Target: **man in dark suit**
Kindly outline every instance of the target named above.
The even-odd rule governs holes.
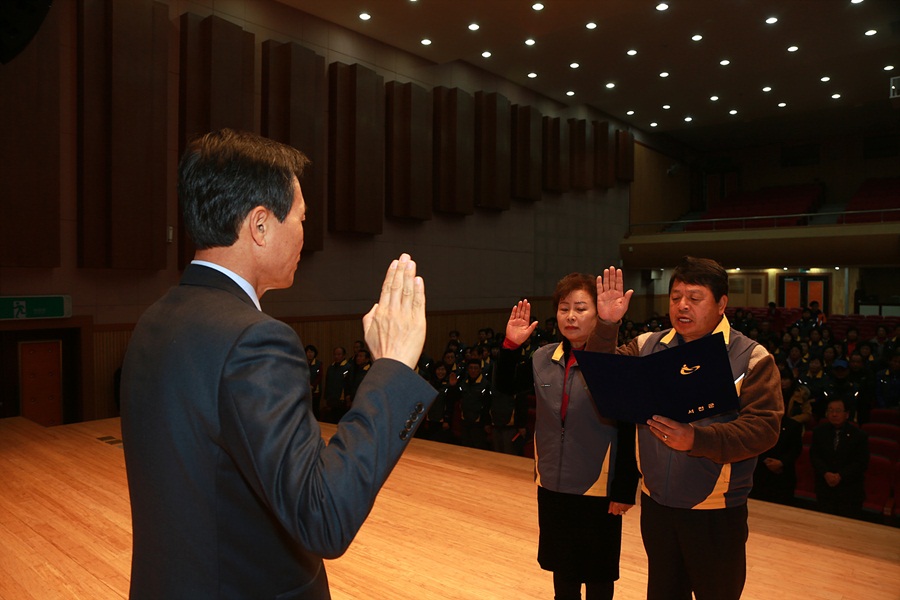
[[[322,559],[342,555],[368,515],[377,495],[436,393],[413,369],[425,340],[424,285],[408,255],[391,262],[378,302],[363,319],[365,337],[375,360],[353,406],[326,447],[312,411],[307,364],[301,342],[291,327],[260,312],[259,299],[267,290],[291,287],[303,243],[305,206],[298,180],[308,160],[295,149],[253,135],[224,130],[201,137],[189,146],[179,168],[179,195],[187,228],[198,250],[179,283],[142,315],[130,342],[123,369],[122,427],[134,533],[131,588],[131,599],[282,598],[318,600],[331,598]]]
[[[810,450],[810,459],[816,475],[815,484],[817,502],[821,511],[847,517],[860,518],[865,495],[864,479],[869,460],[868,439],[867,433],[848,422],[849,414],[845,399],[837,398],[828,403],[826,412],[827,422],[821,423],[814,429]]]

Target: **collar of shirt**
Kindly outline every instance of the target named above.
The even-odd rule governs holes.
[[[251,285],[243,278],[234,272],[220,265],[206,261],[200,260],[192,260],[190,264],[195,264],[208,267],[218,271],[229,277],[231,279],[244,290],[253,302],[257,309],[261,311],[260,303],[255,291]]]

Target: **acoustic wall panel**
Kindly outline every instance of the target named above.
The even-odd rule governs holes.
[[[511,109],[511,162],[512,196],[519,199],[535,201],[540,200],[542,196],[542,117],[540,112],[531,106],[513,105]]]
[[[613,187],[616,179],[615,165],[616,147],[612,129],[607,121],[600,122],[592,121],[594,136],[594,178],[596,187],[607,189]]]
[[[634,180],[634,137],[633,133],[621,130],[616,130],[616,178],[621,181],[630,182]]]
[[[306,221],[304,225],[304,253],[322,250],[324,246],[325,216],[325,183],[327,160],[325,149],[325,106],[327,94],[325,79],[325,59],[311,50],[294,43],[282,43],[267,39],[262,45],[262,73],[261,134],[301,150],[310,160],[300,182],[306,206]]]
[[[511,203],[511,107],[508,99],[497,93],[475,92],[475,154],[474,171],[475,205],[480,208],[499,210],[508,210]]]
[[[434,167],[433,182],[435,211],[461,215],[474,214],[474,104],[473,97],[465,91],[455,88],[436,87],[432,90],[434,105]]]
[[[544,116],[543,121],[543,182],[545,191],[557,193],[568,192],[571,188],[571,176],[569,160],[569,139],[567,123],[557,117]]]
[[[388,82],[386,86],[386,141],[385,166],[386,180],[385,199],[386,216],[419,220],[429,220],[432,216],[433,174],[433,107],[431,92],[413,83]]]
[[[568,119],[570,139],[570,153],[571,183],[573,189],[583,191],[592,189],[594,185],[594,158],[593,129],[585,119]]]
[[[163,269],[166,261],[167,151],[167,76],[170,27],[167,6],[151,0],[116,2],[112,0],[84,0],[80,3],[79,34],[78,179],[78,264],[83,267],[100,268]]]
[[[361,66],[332,63],[329,67],[329,148],[328,206],[329,228],[333,232],[377,234],[382,233],[384,214],[385,98],[383,78],[370,69]]]

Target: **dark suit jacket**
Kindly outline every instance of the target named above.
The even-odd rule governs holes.
[[[868,439],[867,433],[847,422],[842,426],[840,442],[836,450],[834,446],[835,428],[827,421],[820,424],[814,429],[810,449],[810,459],[816,475],[815,481],[817,494],[832,492],[848,498],[858,499],[861,504],[864,496],[864,479],[869,460]],[[835,472],[841,475],[841,483],[831,489],[824,480],[825,472]]]
[[[138,323],[128,347],[123,368],[122,429],[133,521],[132,599],[286,598],[325,599],[330,597],[322,559],[343,554],[370,511],[378,493],[436,392],[410,368],[388,358],[375,361],[352,407],[326,448],[312,413],[307,362],[301,342],[291,327],[258,311],[246,293],[227,276],[204,266],[190,265],[179,284],[146,311]]]

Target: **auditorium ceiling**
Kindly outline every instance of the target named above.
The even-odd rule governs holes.
[[[305,12],[439,64],[467,63],[567,105],[586,104],[644,131],[664,134],[700,152],[778,142],[800,142],[843,133],[900,134],[900,101],[893,107],[890,98],[890,77],[900,77],[900,0],[655,0],[544,0],[539,11],[533,0],[279,0]]]

